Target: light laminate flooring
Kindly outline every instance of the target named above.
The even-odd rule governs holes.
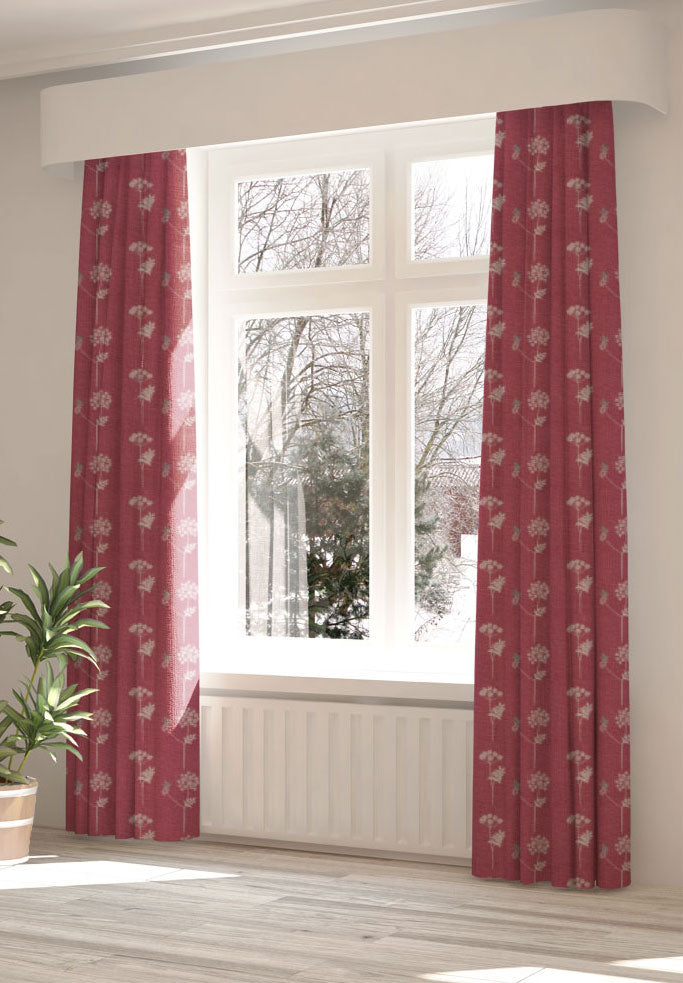
[[[527,983],[614,983],[637,980],[683,983],[683,891],[634,887],[621,892],[578,892],[476,880],[463,868],[266,849],[199,841],[177,844],[85,838],[51,830],[35,829],[30,863],[0,871],[0,982],[5,983],[157,983],[290,983]]]

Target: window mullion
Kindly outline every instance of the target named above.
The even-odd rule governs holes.
[[[395,274],[403,260],[407,244],[408,227],[406,221],[408,210],[406,198],[405,164],[395,152],[390,155],[390,165],[387,169],[387,234],[386,238],[387,254],[386,311],[387,336],[385,413],[386,421],[387,540],[386,545],[387,579],[387,643],[395,655],[410,642],[413,616],[412,553],[413,530],[412,501],[412,396],[411,345],[409,312],[399,288],[400,284]]]
[[[414,577],[413,406],[412,379],[412,346],[410,308],[400,294],[394,297],[394,316],[392,324],[395,336],[393,367],[394,380],[393,387],[394,400],[393,415],[394,444],[393,503],[394,537],[393,577],[394,609],[393,624],[394,644],[397,650],[402,650],[412,641],[414,600]]]
[[[370,640],[380,651],[389,644],[390,607],[389,587],[391,566],[390,547],[392,528],[387,494],[390,487],[387,478],[387,463],[391,457],[387,396],[389,392],[387,374],[387,326],[391,324],[386,309],[377,305],[372,309],[371,320],[370,408]]]

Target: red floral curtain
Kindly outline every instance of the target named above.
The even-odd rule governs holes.
[[[87,162],[85,169],[81,234],[75,365],[70,549],[84,551],[87,564],[104,566],[95,593],[112,606],[107,615],[110,631],[93,630],[90,640],[99,660],[99,674],[84,668],[72,680],[99,687],[91,702],[90,739],[82,744],[83,763],[69,759],[67,775],[67,829],[82,833],[174,840],[198,835],[198,655],[196,469],[189,228],[185,152],[178,151]]]
[[[623,887],[629,883],[629,750],[626,507],[618,261],[612,111],[609,102],[502,113],[497,119],[482,454],[475,700],[473,867],[474,875],[578,887]]]

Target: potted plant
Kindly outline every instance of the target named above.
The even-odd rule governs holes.
[[[81,701],[96,690],[89,688],[78,691],[76,684],[67,686],[66,673],[68,663],[84,659],[98,667],[93,649],[78,634],[86,627],[108,628],[105,624],[89,616],[92,609],[108,608],[105,603],[90,596],[95,577],[103,568],[85,569],[82,552],[59,573],[50,565],[51,585],[33,567],[29,567],[34,586],[35,600],[26,592],[16,587],[5,587],[18,601],[7,600],[0,603],[0,635],[14,636],[23,644],[31,666],[30,676],[12,692],[13,700],[0,700],[0,867],[23,862],[28,859],[38,783],[26,773],[27,760],[35,750],[45,750],[55,762],[55,750],[63,749],[81,758],[76,738],[86,736],[81,724],[93,715],[79,708]],[[0,570],[12,574],[8,561],[0,554]],[[0,546],[16,546],[12,541],[0,535]]]

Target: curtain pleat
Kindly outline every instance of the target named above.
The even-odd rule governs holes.
[[[474,875],[576,887],[622,887],[630,883],[628,644],[625,463],[613,124],[609,102],[501,113],[497,118],[486,359],[479,540],[474,730],[473,867]]]
[[[85,166],[80,252],[74,384],[70,542],[71,553],[83,550],[87,565],[104,566],[94,592],[111,606],[105,617],[110,631],[93,629],[89,640],[99,660],[99,673],[86,665],[70,671],[73,682],[98,687],[90,702],[89,740],[81,742],[82,763],[70,757],[67,769],[67,829],[81,833],[178,841],[199,834],[197,537],[195,411],[188,201],[185,151],[88,161]]]

